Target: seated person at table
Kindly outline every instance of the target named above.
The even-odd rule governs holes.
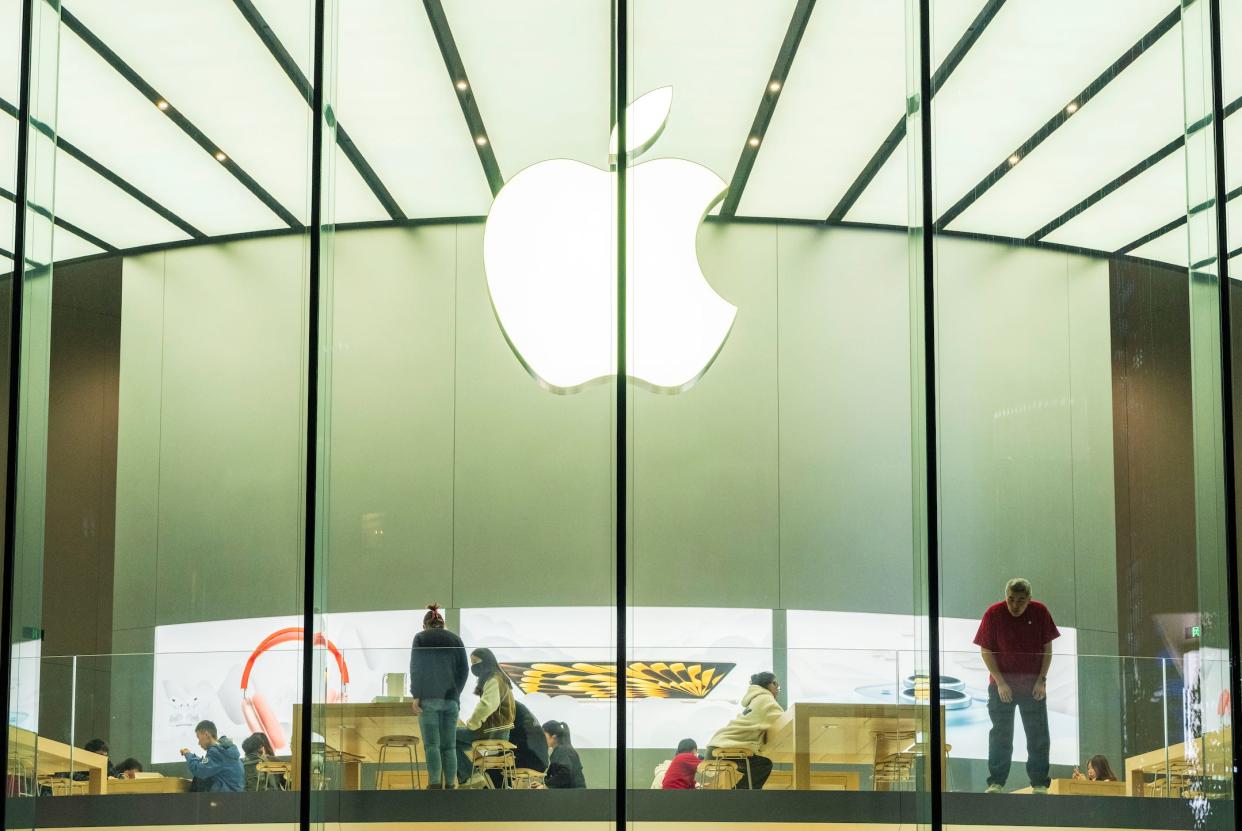
[[[195,731],[199,746],[205,751],[201,758],[193,754],[185,747],[179,753],[184,757],[193,780],[192,790],[216,792],[240,792],[244,789],[245,777],[239,750],[228,737],[218,737],[216,725],[212,721],[203,720],[196,724]]]
[[[682,739],[677,747],[676,754],[665,772],[661,785],[662,789],[692,789],[696,788],[695,775],[701,761],[697,753],[697,744],[693,738]]]
[[[545,778],[546,788],[553,789],[587,788],[579,755],[573,747],[569,727],[565,722],[555,721],[547,721],[542,726],[550,753],[549,764]]]
[[[274,756],[274,751],[266,734],[261,732],[257,732],[252,734],[243,741],[241,749],[244,754],[242,761],[245,777],[245,791],[258,791],[259,774],[257,767],[260,762],[265,761]],[[277,776],[283,779],[283,774]]]
[[[772,760],[757,754],[766,737],[766,732],[784,712],[775,697],[780,686],[772,672],[760,672],[751,676],[749,686],[741,700],[742,712],[712,736],[708,743],[706,759],[714,758],[713,751],[718,748],[742,748],[752,752],[749,766],[753,782],[748,778],[746,762],[736,762],[741,777],[734,787],[738,789],[761,789],[772,771]]]
[[[109,754],[109,748],[106,742],[98,737],[87,742],[82,748],[88,752],[95,753],[107,757]],[[73,773],[71,778],[75,781],[87,781],[89,778],[89,771],[83,770],[78,770]],[[119,774],[109,758],[107,765],[107,776],[110,778],[117,778]]]
[[[143,766],[140,761],[133,757],[129,757],[116,766],[116,774],[118,778],[129,779],[134,779],[136,773],[143,773]]]
[[[1106,757],[1102,755],[1095,755],[1087,762],[1085,774],[1075,766],[1073,773],[1073,778],[1091,781],[1118,781],[1118,777],[1114,773]]]
[[[469,779],[474,766],[470,756],[472,742],[482,740],[508,740],[514,724],[516,709],[511,682],[501,669],[492,651],[486,648],[477,648],[469,655],[470,671],[478,680],[473,691],[479,700],[464,726],[458,726],[456,733],[456,741],[459,754],[457,776],[459,784],[465,784]]]
[[[532,713],[523,703],[515,701],[515,723],[508,740],[515,745],[515,767],[519,769],[528,769],[540,772],[546,771],[548,764],[548,748],[544,732],[540,724]]]

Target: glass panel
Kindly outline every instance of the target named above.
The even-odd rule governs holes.
[[[627,657],[630,671],[628,780],[631,816],[655,823],[856,823],[878,819],[902,827],[928,821],[922,801],[886,791],[928,791],[925,606],[919,603],[922,522],[912,516],[912,476],[923,467],[912,446],[912,431],[923,427],[912,411],[911,293],[903,189],[895,200],[897,227],[865,227],[827,220],[895,124],[905,129],[909,27],[906,4],[659,2],[630,2],[629,76],[627,254],[629,399],[627,495],[630,551]],[[783,791],[774,797],[676,798],[649,792],[695,786],[709,789]]]
[[[1232,827],[1229,782],[1218,761],[1231,742],[1221,716],[1223,579],[1218,327],[1212,278],[1186,272],[1205,229],[1198,206],[1206,200],[1201,130],[1179,135],[1203,117],[1202,79],[1211,64],[1195,30],[1207,5],[1153,2],[1004,4],[935,98],[936,286],[943,683],[960,685],[957,707],[946,711],[951,762],[944,803],[946,823],[1026,824],[1020,804],[999,794],[1027,792],[1085,796],[1126,795],[1127,800],[1047,800],[1039,821],[1129,828],[1140,822]],[[1124,784],[1093,783],[1108,767]],[[1164,238],[1180,229],[1183,253]],[[938,0],[932,13],[956,4]],[[998,794],[983,801],[966,792]]]
[[[108,770],[130,757],[142,766],[149,791],[213,791],[154,802],[146,796],[104,801],[87,824],[139,825],[166,808],[165,825],[262,820],[285,828],[297,823],[297,805],[286,797],[254,794],[216,803],[216,793],[244,788],[242,757],[253,733],[267,733],[273,757],[288,759],[293,703],[301,697],[296,626],[300,626],[305,414],[307,249],[302,217],[308,206],[310,112],[269,51],[233,5],[190,10],[166,4],[116,0],[73,7],[35,2],[37,51],[32,57],[31,228],[24,310],[21,405],[22,446],[14,619],[17,659],[24,662],[10,715],[31,751],[34,806],[21,822],[38,827],[65,826],[82,809],[58,797],[75,793],[77,774],[86,774],[89,792],[109,792]],[[232,118],[252,121],[246,136],[229,130],[215,94],[226,95]],[[219,239],[210,232],[274,230],[280,233]],[[285,86],[266,83],[274,71]],[[237,812],[222,820],[221,804]]]
[[[326,236],[321,288],[320,539],[316,579],[321,592],[327,688],[312,727],[315,771],[343,764],[348,775],[314,774],[326,816],[347,823],[367,821],[473,824],[502,817],[603,829],[612,821],[618,671],[615,643],[615,559],[613,191],[608,166],[613,13],[607,1],[525,0],[518,2],[339,3],[329,26],[325,80],[339,144],[357,142],[330,170],[337,190],[325,190],[324,215],[339,222]],[[350,224],[339,183],[366,167],[369,187],[390,197],[390,221]],[[536,802],[511,793],[448,798],[442,788],[490,789],[494,786],[553,790]]]

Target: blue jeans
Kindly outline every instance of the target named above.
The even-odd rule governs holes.
[[[470,730],[464,727],[457,727],[456,732],[456,740],[458,755],[457,766],[459,783],[465,783],[469,778],[473,768],[473,764],[470,755],[472,742],[486,738],[490,740],[509,740],[510,730],[491,731],[486,736],[480,731]]]
[[[439,787],[442,781],[443,787],[451,788],[457,777],[458,762],[454,740],[459,709],[459,702],[445,699],[423,699],[419,702],[423,712],[418,718],[425,752],[429,782],[432,787]]]

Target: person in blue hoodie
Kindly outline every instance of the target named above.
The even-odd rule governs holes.
[[[218,737],[216,725],[212,721],[203,720],[196,725],[195,731],[199,746],[205,751],[201,759],[186,748],[179,750],[189,768],[193,781],[192,789],[198,791],[223,792],[240,792],[244,790],[245,775],[239,750],[228,737]]]

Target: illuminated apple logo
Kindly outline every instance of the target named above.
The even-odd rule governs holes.
[[[616,374],[615,162],[617,137],[614,127],[610,151],[614,169],[605,171],[577,161],[561,159],[539,162],[514,176],[495,198],[485,226],[484,259],[489,292],[500,325],[516,356],[540,383],[554,392],[568,393]],[[699,268],[695,244],[698,228],[709,210],[723,198],[727,184],[702,165],[679,159],[663,159],[635,165],[627,177],[627,367],[629,377],[659,392],[679,392],[692,386],[711,364],[729,333],[737,310],[710,287]],[[628,156],[633,159],[655,144],[666,125],[672,102],[672,87],[659,88],[643,96],[628,107]]]

